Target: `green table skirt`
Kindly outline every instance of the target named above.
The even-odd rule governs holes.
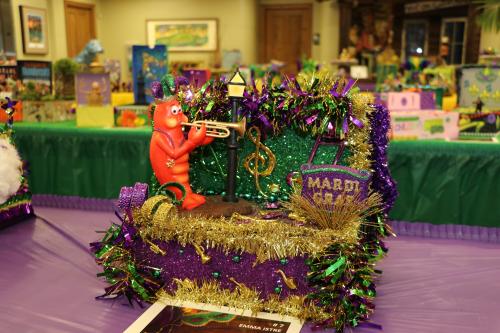
[[[122,128],[104,129],[76,128],[75,124],[71,122],[43,124],[31,123],[19,123],[15,125],[15,140],[22,157],[28,161],[30,172],[29,181],[33,194],[49,194],[95,198],[117,198],[121,186],[133,184],[137,181],[144,182],[150,182],[152,172],[149,160],[149,140],[151,133],[150,128],[132,129]]]
[[[494,143],[465,142],[421,141],[402,141],[391,143],[389,150],[389,164],[391,172],[398,185],[399,196],[391,213],[391,218],[399,220],[428,222],[436,224],[465,224],[500,227],[500,144]]]
[[[500,210],[497,206],[500,201],[500,144],[465,142],[420,141],[391,142],[389,149],[389,160],[391,172],[398,185],[399,197],[390,217],[397,220],[427,222],[437,224],[463,224],[500,227]],[[149,128],[131,129],[88,129],[76,128],[73,122],[48,124],[16,123],[16,142],[22,155],[30,164],[30,185],[34,194],[48,194],[94,198],[116,198],[122,186],[140,182],[149,182],[152,174],[149,158],[149,140],[152,132]]]

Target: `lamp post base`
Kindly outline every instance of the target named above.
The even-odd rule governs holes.
[[[223,195],[222,200],[225,202],[232,203],[236,203],[240,200],[235,196],[228,195],[224,196]]]

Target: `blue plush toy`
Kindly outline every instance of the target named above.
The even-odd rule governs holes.
[[[75,57],[75,61],[78,63],[89,66],[95,59],[98,53],[103,53],[104,49],[102,47],[100,43],[97,39],[91,39],[86,45],[80,53]]]

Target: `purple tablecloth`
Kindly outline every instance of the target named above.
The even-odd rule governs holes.
[[[123,305],[125,301],[95,301],[93,297],[101,293],[106,284],[98,280],[95,275],[99,271],[88,249],[88,243],[98,238],[94,231],[106,229],[113,217],[112,213],[81,211],[38,207],[35,212],[46,220],[34,219],[0,231],[0,332],[35,332],[39,333],[80,332],[121,332],[137,318],[144,310]],[[383,332],[395,333],[414,332],[422,333],[473,332],[500,332],[500,245],[467,241],[443,240],[407,237],[388,240],[390,251],[388,256],[379,266],[384,272],[378,284],[377,309],[372,321],[383,325]],[[378,331],[371,329],[355,329],[356,333]]]

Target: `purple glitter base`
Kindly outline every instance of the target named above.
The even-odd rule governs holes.
[[[270,294],[275,294],[275,287],[282,286],[280,297],[286,297],[292,295],[306,295],[314,290],[307,285],[306,276],[308,269],[304,257],[289,258],[287,263],[283,264],[278,260],[269,260],[254,266],[256,256],[245,252],[241,254],[233,252],[226,254],[222,251],[215,249],[207,249],[204,253],[212,258],[208,263],[202,265],[200,257],[192,246],[181,247],[179,243],[173,241],[159,243],[159,246],[168,253],[164,256],[152,252],[147,244],[137,240],[132,248],[137,261],[146,261],[149,266],[162,268],[161,279],[168,291],[175,291],[175,284],[173,278],[202,281],[216,280],[222,288],[234,290],[235,284],[230,278],[260,292],[262,298],[268,298]],[[280,274],[275,272],[281,268],[288,278],[293,277],[298,289],[290,290],[283,281]],[[234,256],[240,256],[240,262],[233,262]],[[220,277],[215,279],[212,274],[219,271]]]
[[[375,110],[370,116],[371,126],[372,130],[370,134],[370,142],[373,148],[370,158],[372,162],[373,175],[372,176],[372,188],[383,196],[384,207],[384,212],[388,213],[393,206],[398,194],[396,187],[396,183],[391,176],[388,164],[387,155],[388,139],[387,134],[390,128],[390,124],[389,111],[382,105],[378,104],[373,106]]]

